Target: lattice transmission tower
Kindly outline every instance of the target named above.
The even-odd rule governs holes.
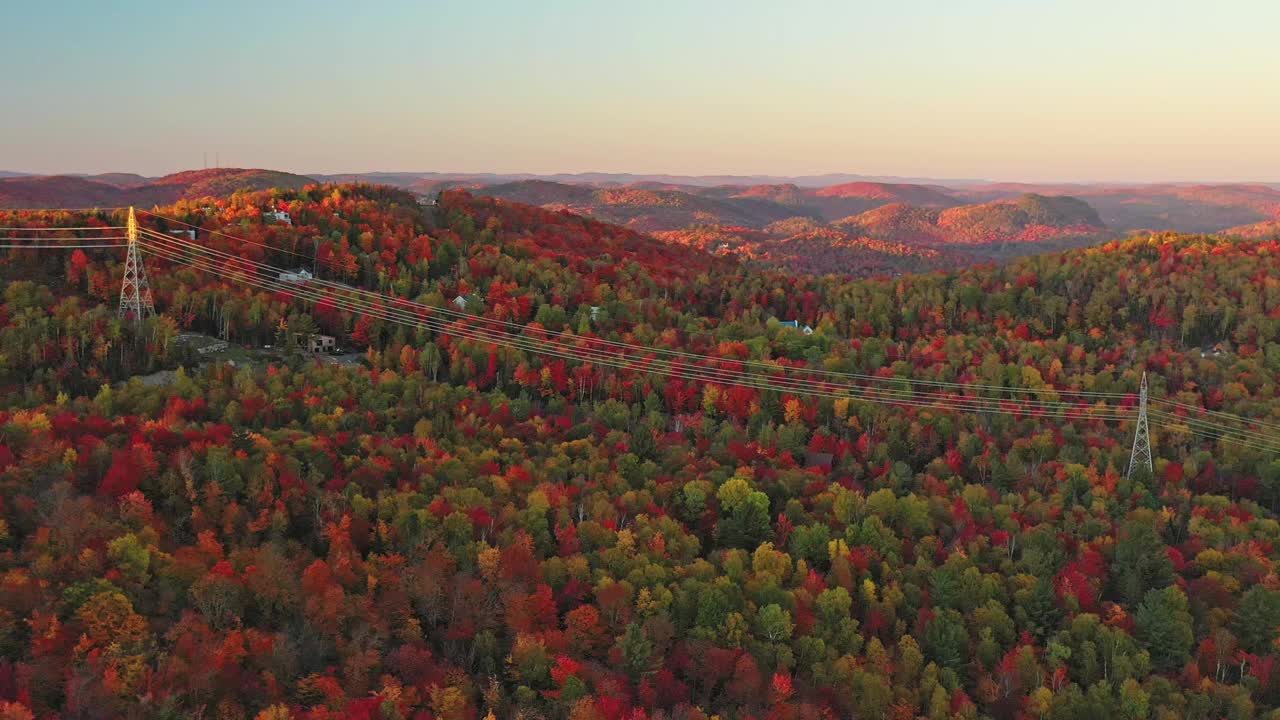
[[[1149,431],[1148,412],[1148,387],[1147,376],[1144,371],[1141,382],[1139,412],[1130,461],[1126,477],[1131,478],[1136,468],[1144,465],[1149,472],[1153,472],[1153,465]]]
[[[152,293],[138,246],[138,227],[134,209],[130,207],[128,213],[127,226],[127,251],[125,269],[122,283],[118,313],[121,318],[132,318],[137,324],[146,315],[155,315]]]

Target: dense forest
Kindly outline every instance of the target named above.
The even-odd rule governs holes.
[[[1154,470],[1125,477],[1134,423],[1085,413],[1057,417],[872,403],[613,368],[469,338],[463,320],[442,331],[398,324],[284,291],[262,290],[161,257],[146,257],[159,315],[135,323],[116,314],[124,254],[120,249],[16,250],[0,258],[0,718],[432,719],[805,720],[824,718],[1280,718],[1279,455],[1166,419],[1153,428]],[[868,280],[767,271],[577,216],[449,190],[427,208],[403,191],[360,185],[328,185],[181,201],[141,217],[159,233],[196,226],[201,245],[441,308],[463,297],[467,314],[587,347],[596,339],[795,369],[1024,390],[1123,394],[1129,407],[1145,371],[1154,397],[1212,411],[1280,425],[1280,242],[1162,234],[949,272]],[[199,356],[181,338],[194,332],[258,350],[296,332],[327,332],[361,353],[352,366],[292,351]],[[0,227],[117,227],[123,214],[0,211]]]

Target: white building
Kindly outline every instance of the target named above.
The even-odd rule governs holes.
[[[312,273],[305,269],[295,269],[297,270],[283,272],[279,274],[279,280],[284,282],[297,283],[301,283],[309,281],[313,279]]]
[[[336,341],[333,336],[323,335],[310,335],[308,339],[308,347],[311,353],[331,352],[336,349]]]
[[[285,224],[292,225],[292,220],[290,214],[287,212],[276,210],[271,211],[267,211],[263,213],[263,218],[271,218],[278,222]]]

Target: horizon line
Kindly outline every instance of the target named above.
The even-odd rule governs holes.
[[[516,171],[458,170],[347,170],[316,172],[302,172],[262,166],[222,166],[216,167],[194,167],[153,175],[127,170],[48,172],[36,172],[0,169],[0,180],[17,179],[23,177],[70,177],[89,178],[100,175],[119,174],[136,175],[145,179],[157,179],[180,173],[210,170],[260,170],[288,173],[305,177],[343,175],[429,175],[467,177],[483,176],[504,177],[526,176],[530,178],[587,176],[592,175],[702,179],[730,178],[775,181],[771,184],[794,180],[840,177],[863,178],[862,182],[911,184],[915,185],[957,183],[972,185],[1018,184],[1048,186],[1059,185],[1104,186],[1166,185],[1251,185],[1280,186],[1280,180],[1207,178],[1171,180],[1068,180],[1062,179],[1044,180],[998,179],[975,177],[941,177],[841,171],[788,174],[762,173],[710,172],[694,174],[662,171],[652,172],[593,170],[543,172],[523,170]]]

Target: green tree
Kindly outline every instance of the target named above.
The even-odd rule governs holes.
[[[745,479],[735,477],[725,482],[717,492],[721,511],[715,530],[717,542],[722,547],[753,549],[768,538],[771,533],[768,496],[761,492],[751,490]]]
[[[770,604],[763,607],[757,615],[756,622],[757,631],[761,637],[765,638],[771,642],[786,642],[790,640],[792,632],[794,626],[789,612],[777,604]]]
[[[1127,604],[1135,604],[1151,590],[1167,587],[1173,583],[1175,578],[1172,562],[1167,555],[1167,547],[1156,529],[1153,516],[1149,511],[1142,510],[1120,529],[1111,571],[1112,584],[1118,596]]]
[[[623,668],[634,683],[638,682],[641,677],[649,673],[652,669],[651,664],[654,647],[652,643],[646,636],[640,623],[633,622],[628,625],[626,630],[619,642],[623,658]]]
[[[1194,641],[1193,625],[1186,595],[1178,587],[1168,587],[1161,590],[1150,590],[1144,598],[1135,616],[1136,634],[1150,653],[1153,664],[1160,671],[1172,671],[1181,667],[1190,657],[1190,651]]]
[[[1270,652],[1277,637],[1277,631],[1280,627],[1280,593],[1261,586],[1255,586],[1245,593],[1235,611],[1233,622],[1233,628],[1241,644],[1251,652],[1258,653]]]
[[[942,666],[959,672],[967,661],[969,639],[962,616],[954,610],[946,610],[939,614],[929,625],[925,634],[926,647],[930,657]]]

